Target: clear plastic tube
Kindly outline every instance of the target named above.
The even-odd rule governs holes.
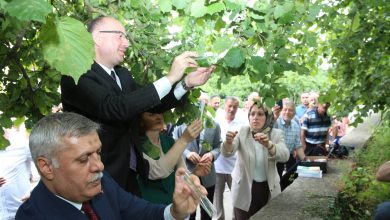
[[[187,171],[186,172],[183,177],[183,178],[186,183],[192,190],[197,197],[200,198],[200,204],[202,207],[211,218],[215,216],[216,214],[216,210],[215,208],[208,198],[200,191],[198,187],[197,188],[190,177],[190,173],[191,172]]]

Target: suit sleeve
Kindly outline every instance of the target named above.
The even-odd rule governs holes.
[[[211,152],[213,156],[213,159],[214,161],[219,157],[220,153],[220,147],[222,142],[221,135],[221,131],[220,127],[218,123],[215,124],[216,126],[214,138],[212,144],[212,148]]]
[[[125,191],[118,185],[114,181],[110,176],[109,178],[107,173],[105,173],[106,177],[106,186],[108,186],[106,194],[111,197],[111,205],[119,207],[119,211],[120,213],[121,219],[135,219],[139,220],[160,219],[164,219],[164,211],[165,205],[154,204],[142,199],[135,196]]]
[[[142,87],[138,86],[129,73],[129,77],[125,79],[129,82],[125,82],[121,78],[122,85],[124,92],[116,92],[113,84],[108,84],[112,82],[106,82],[97,76],[87,73],[80,78],[77,86],[70,76],[63,76],[61,80],[61,87],[62,97],[64,104],[71,103],[72,107],[76,108],[76,112],[83,111],[84,115],[91,115],[91,118],[98,118],[105,121],[120,122],[128,121],[141,113],[152,109],[154,111],[163,112],[182,103],[185,99],[178,100],[174,97],[173,90],[161,100],[160,100],[157,92],[153,84],[148,84]],[[131,89],[127,89],[127,84],[131,84]]]

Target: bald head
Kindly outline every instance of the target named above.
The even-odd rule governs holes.
[[[117,20],[111,17],[106,16],[102,16],[95,19],[90,23],[88,27],[88,31],[92,33],[93,38],[95,45],[95,55],[96,53],[95,61],[102,65],[106,66],[107,68],[111,69],[115,66],[123,62],[126,50],[129,45],[126,35],[126,31],[123,25]]]

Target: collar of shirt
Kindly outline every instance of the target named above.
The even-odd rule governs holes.
[[[114,72],[116,71],[114,69],[110,69],[102,64],[98,63],[106,72],[111,78],[111,71],[115,71]]]
[[[96,64],[99,64],[101,66],[110,77],[111,79],[111,71],[114,71],[115,73],[116,81],[118,86],[122,89],[121,83],[119,78],[115,70],[114,69],[110,69],[102,64],[98,63]]]
[[[282,120],[280,120],[282,125],[285,127],[286,127],[286,128],[291,126],[291,120],[290,123],[286,123],[286,122],[283,118],[279,118]]]
[[[68,200],[60,196],[56,195],[57,197],[65,201],[66,202],[67,202],[76,208],[76,209],[81,210],[82,206],[82,204],[80,203],[76,203]]]

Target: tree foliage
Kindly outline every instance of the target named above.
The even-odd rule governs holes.
[[[272,105],[276,99],[297,93],[292,83],[288,86],[281,79],[285,78],[286,71],[292,71],[300,75],[315,75],[319,70],[320,65],[328,60],[332,65],[330,83],[334,84],[328,96],[337,103],[336,108],[342,112],[351,111],[353,107],[363,104],[362,114],[368,109],[381,110],[388,108],[389,100],[388,90],[383,89],[388,84],[388,18],[385,14],[388,8],[384,1],[355,2],[351,1],[334,2],[330,1],[298,1],[194,0],[60,0],[56,1],[40,0],[0,0],[0,17],[2,32],[0,36],[0,64],[1,74],[0,109],[0,123],[3,128],[12,126],[11,117],[26,118],[28,128],[40,118],[49,113],[52,106],[61,103],[58,88],[61,74],[69,75],[76,79],[90,67],[94,54],[92,40],[84,25],[99,15],[112,15],[123,23],[128,31],[130,45],[123,65],[129,68],[138,82],[143,83],[149,82],[161,77],[167,72],[173,58],[185,50],[194,50],[201,54],[212,55],[200,65],[216,64],[217,68],[214,77],[218,86],[228,83],[233,77],[245,76],[251,85],[249,90],[256,89],[263,95],[267,104]],[[195,116],[196,107],[188,105],[177,109],[169,117],[172,121],[185,112],[190,118]],[[198,88],[191,92],[190,98],[194,103],[200,92]],[[0,137],[0,146],[4,147],[7,143]]]
[[[334,68],[330,69],[329,73],[335,81],[327,94],[327,99],[333,103],[335,111],[345,115],[350,112],[357,110],[359,114],[356,122],[362,122],[361,116],[366,116],[371,109],[376,112],[383,111],[385,120],[390,120],[389,104],[390,106],[390,70],[389,65],[390,19],[389,14],[390,6],[387,1],[383,0],[355,1],[348,0],[338,2],[323,8],[327,16],[323,16],[319,23],[322,29],[326,34],[326,44],[321,45]]]

